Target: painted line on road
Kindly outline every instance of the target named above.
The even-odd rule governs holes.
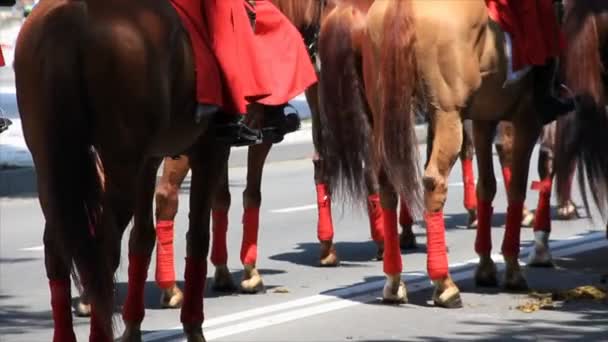
[[[24,248],[19,249],[19,251],[35,252],[44,251],[44,245],[39,245],[41,246],[37,246]]]
[[[352,287],[328,292],[324,294],[313,296],[229,315],[206,321],[204,325],[207,341],[271,326],[338,310],[375,301],[378,297],[372,293],[382,289],[385,280],[371,282],[357,285]],[[604,232],[596,232],[577,236],[553,242],[551,247],[554,257],[562,257],[608,246],[608,242],[605,238]],[[402,276],[408,285],[410,294],[433,287],[427,275],[420,272],[408,272]],[[473,277],[478,258],[459,263],[450,264],[452,278],[456,281],[461,281]],[[180,325],[169,330],[146,334],[142,337],[144,341],[153,341],[182,336],[182,329]],[[505,270],[501,255],[493,253],[492,257],[496,262],[499,272]],[[256,316],[254,320],[211,329],[209,328]],[[532,250],[533,246],[521,249],[520,260],[526,258]],[[271,313],[272,315],[259,318],[258,316]]]

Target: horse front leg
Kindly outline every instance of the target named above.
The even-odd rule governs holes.
[[[188,156],[182,155],[177,158],[164,158],[163,171],[160,181],[156,187],[155,197],[156,207],[156,235],[157,239],[155,281],[157,285],[161,290],[160,304],[162,308],[180,308],[183,302],[183,294],[177,285],[175,280],[174,251],[173,243],[174,239],[174,220],[178,210],[179,194],[180,188],[186,176],[190,169]]]
[[[184,276],[185,283],[184,288],[184,298],[180,318],[188,342],[200,342],[205,341],[202,329],[204,319],[203,308],[203,297],[207,273],[207,256],[209,251],[210,233],[210,217],[213,197],[217,190],[223,172],[224,166],[228,159],[229,147],[213,141],[213,137],[209,136],[192,148],[190,159],[192,174],[190,202],[189,227],[187,234],[187,252]]]
[[[240,285],[241,291],[247,293],[258,293],[264,291],[264,284],[257,268],[257,251],[259,227],[259,215],[262,198],[261,193],[261,185],[264,165],[268,154],[272,147],[272,143],[263,143],[258,145],[250,146],[248,154],[247,184],[243,194],[243,203],[244,211],[242,220],[243,224],[243,236],[240,256],[244,269],[243,278]]]
[[[462,142],[462,123],[459,111],[446,112],[437,110],[434,114],[434,135],[432,149],[425,170],[423,179],[425,208],[425,218],[427,233],[427,267],[429,276],[435,285],[433,300],[436,306],[451,308],[461,307],[462,303],[459,289],[453,281],[449,273],[445,236],[445,224],[443,212],[448,190],[448,177],[460,150]]]

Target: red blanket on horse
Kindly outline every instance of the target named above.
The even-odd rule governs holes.
[[[243,0],[171,0],[191,38],[196,61],[197,83],[197,99],[200,103],[219,104],[226,112],[245,113],[247,103],[255,101],[270,105],[279,105],[287,102],[316,81],[316,75],[300,34],[284,15],[273,5],[267,1],[256,1],[255,9],[257,14],[256,29],[255,34],[251,27],[245,6],[250,6]],[[218,64],[222,81],[221,87],[211,83],[216,77]]]
[[[565,41],[556,17],[551,0],[486,0],[490,17],[495,21],[507,32],[511,35],[513,43],[513,70],[516,71],[528,65],[545,65],[548,58],[557,57],[565,46]]]
[[[1,45],[0,47],[0,67],[1,67],[5,66],[5,62],[4,57],[3,55]]]

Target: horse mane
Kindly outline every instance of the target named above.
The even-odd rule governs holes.
[[[301,30],[311,25],[320,19],[322,7],[320,3],[321,0],[270,0],[297,28]]]

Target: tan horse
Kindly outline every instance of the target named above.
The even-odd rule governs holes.
[[[490,206],[490,215],[478,216],[479,223],[476,250],[481,257],[475,279],[480,286],[497,284],[495,265],[491,258],[490,232],[491,206],[496,190],[492,161],[492,144],[496,123],[501,120],[510,120],[515,127],[513,150],[512,179],[508,193],[509,203],[506,232],[502,250],[506,262],[505,287],[509,289],[526,289],[527,284],[518,263],[520,231],[530,155],[542,127],[540,115],[534,111],[532,92],[534,74],[530,74],[517,83],[503,88],[507,64],[504,51],[504,35],[500,28],[488,18],[488,12],[484,1],[398,1],[379,1],[372,4],[368,12],[357,6],[339,6],[324,21],[320,41],[320,53],[324,72],[321,76],[322,120],[326,141],[331,141],[320,151],[324,159],[334,161],[330,183],[353,199],[362,198],[362,181],[357,172],[363,165],[376,165],[384,179],[383,206],[390,208],[396,205],[396,194],[403,194],[410,208],[417,209],[420,203],[418,192],[417,152],[413,142],[412,107],[416,101],[430,111],[434,139],[423,175],[425,220],[427,225],[428,247],[427,268],[436,288],[433,298],[436,306],[457,307],[461,302],[458,288],[450,278],[445,250],[444,224],[442,212],[447,195],[447,178],[462,145],[462,119],[474,120],[474,139],[478,160],[479,180],[477,188],[478,200]],[[392,273],[386,271],[389,283],[396,284],[400,278],[400,268],[395,268]],[[367,138],[373,134],[375,143],[370,145]],[[371,116],[373,127],[368,123]]]

